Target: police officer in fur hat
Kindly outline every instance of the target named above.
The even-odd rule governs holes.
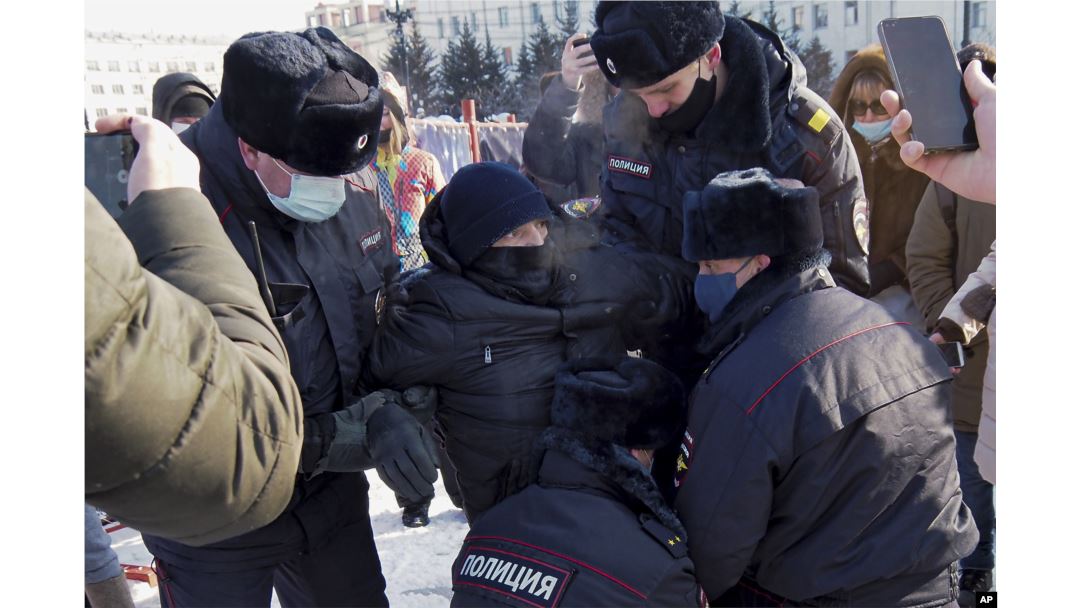
[[[596,30],[589,40],[601,72],[622,92],[604,111],[605,154],[601,182],[602,209],[597,213],[610,241],[668,256],[654,261],[678,269],[684,283],[693,282],[694,268],[677,262],[683,235],[683,193],[703,188],[718,172],[762,166],[783,177],[797,178],[819,191],[825,248],[832,254],[830,269],[840,285],[860,295],[869,288],[865,225],[867,210],[856,156],[841,121],[827,104],[806,86],[806,71],[797,56],[770,30],[754,22],[723,15],[718,2],[601,2],[595,8]],[[692,326],[672,338],[676,342],[699,331]],[[692,303],[687,303],[686,317],[692,317]]]
[[[654,450],[676,439],[683,430],[685,394],[678,377],[646,359],[580,359],[563,365],[556,376],[550,424],[535,444],[541,459],[538,482],[490,509],[474,524],[453,566],[454,606],[698,606],[704,603],[686,547],[687,534],[676,515],[663,499],[650,473]]]
[[[699,266],[694,295],[710,325],[699,346],[714,359],[696,386],[677,467],[677,508],[687,531],[699,578],[713,606],[816,605],[847,606],[952,606],[957,596],[957,560],[973,550],[978,533],[961,496],[949,408],[950,371],[934,345],[908,324],[895,322],[885,308],[836,287],[823,249],[818,191],[759,169],[721,173],[702,190],[686,193],[682,255]]]
[[[196,548],[144,534],[145,544],[155,556],[163,606],[269,606],[273,587],[284,606],[386,605],[385,586],[367,512],[368,486],[363,470],[373,467],[398,494],[420,501],[432,495],[436,472],[415,415],[433,410],[434,394],[420,387],[399,393],[364,385],[360,368],[372,339],[388,285],[396,279],[400,262],[390,247],[390,228],[372,193],[376,186],[368,166],[377,148],[383,108],[376,69],[323,27],[298,33],[264,32],[241,36],[225,53],[221,95],[205,117],[182,133],[182,140],[201,162],[201,186],[230,239],[251,270],[284,342],[304,410],[304,441],[294,497],[276,521],[228,540]]]

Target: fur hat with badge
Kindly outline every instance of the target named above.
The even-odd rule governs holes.
[[[638,88],[654,84],[692,63],[723,37],[725,26],[725,19],[718,2],[650,2],[602,1],[597,4],[595,15],[596,30],[589,40],[601,71],[612,85],[622,88]]]
[[[790,188],[780,185],[768,170],[760,168],[720,173],[700,191],[689,191],[683,196],[684,230],[682,257],[689,261],[732,259],[762,254],[774,257],[821,249],[823,238],[818,191],[813,187]]]
[[[232,44],[224,54],[224,70],[219,98],[226,122],[247,143],[300,171],[320,176],[337,176],[357,171],[370,161],[377,149],[383,104],[378,88],[378,72],[362,57],[344,44],[326,27],[308,28],[301,33],[283,32],[260,32],[247,34]]]

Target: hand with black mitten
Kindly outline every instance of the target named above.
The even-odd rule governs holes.
[[[679,323],[693,315],[694,307],[691,282],[688,289],[679,278],[669,273],[658,275],[655,299],[640,301],[629,307],[623,321],[623,336],[629,348],[651,349],[677,330]]]
[[[434,482],[437,478],[435,455],[431,453],[422,435],[423,431],[417,419],[396,403],[388,403],[371,414],[367,424],[367,447],[380,478],[399,496],[411,503],[423,502],[434,496]]]

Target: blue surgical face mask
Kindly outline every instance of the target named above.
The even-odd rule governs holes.
[[[699,273],[695,280],[695,299],[699,308],[708,316],[710,323],[716,323],[720,320],[721,314],[734,297],[738,289],[736,275],[744,269],[753,258],[748,258],[736,272],[710,275]]]
[[[256,171],[255,176],[266,191],[269,199],[276,209],[288,216],[303,222],[319,222],[327,220],[337,214],[345,200],[345,180],[341,177],[326,177],[299,175],[286,170],[276,159],[271,159],[281,170],[291,175],[290,193],[288,197],[278,197],[268,190]]]
[[[853,122],[852,128],[864,138],[871,145],[878,143],[891,135],[890,129],[894,119],[890,119],[871,123]]]

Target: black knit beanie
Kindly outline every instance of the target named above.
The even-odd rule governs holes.
[[[482,162],[467,165],[455,173],[443,191],[441,198],[441,211],[446,227],[449,250],[462,266],[468,266],[496,241],[513,230],[533,220],[551,218],[552,214],[541,191],[526,178],[507,163]]]

